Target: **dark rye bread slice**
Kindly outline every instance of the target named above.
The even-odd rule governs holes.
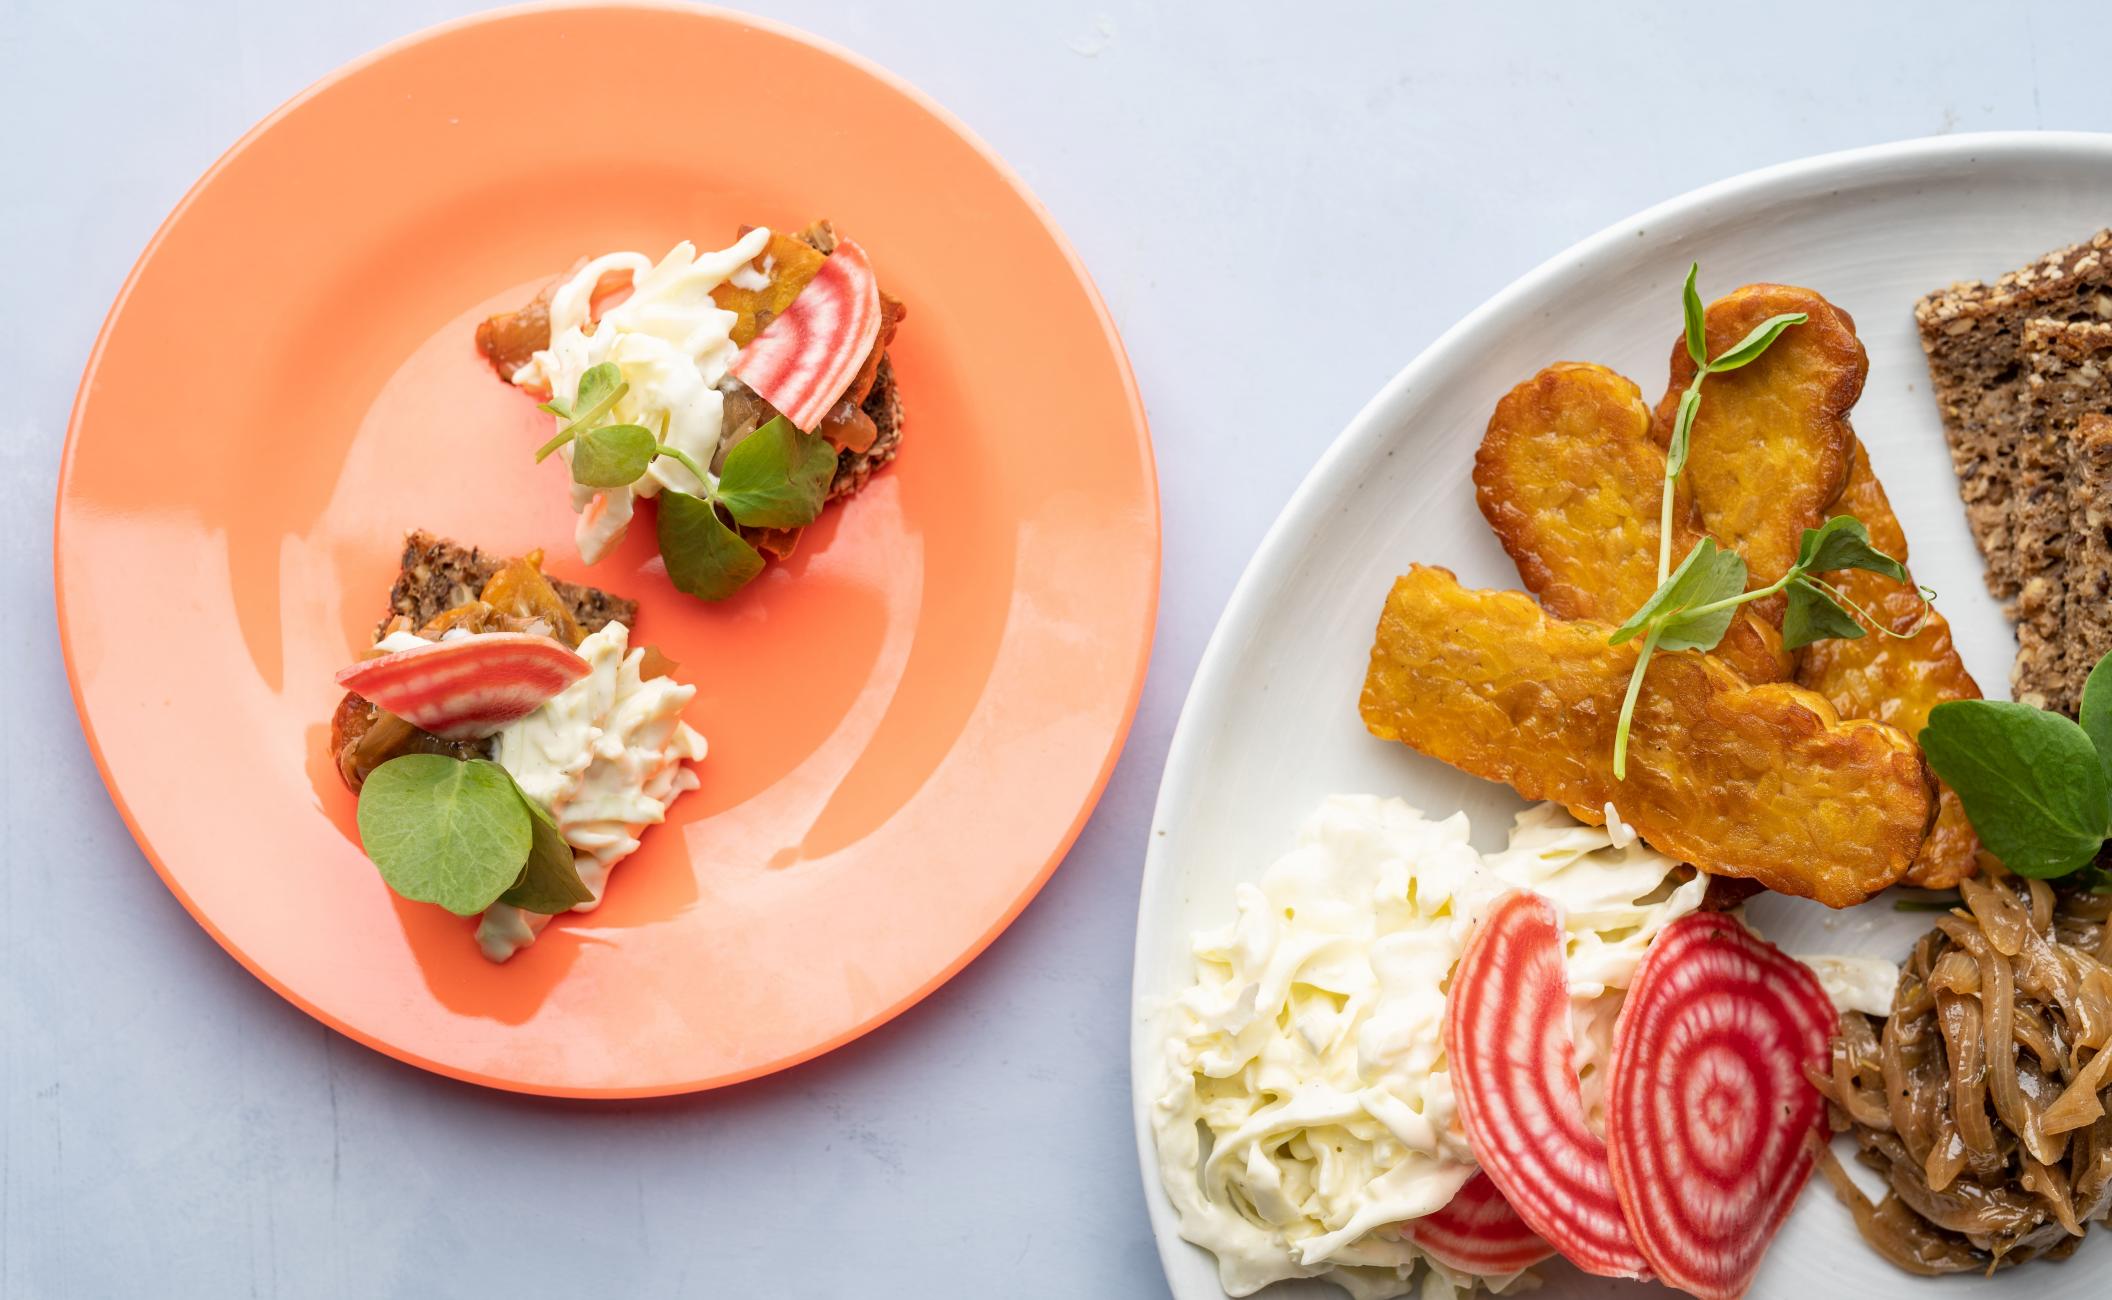
[[[477,599],[485,583],[512,557],[497,557],[420,530],[407,535],[398,575],[389,594],[389,612],[375,634],[396,616],[403,616],[418,628],[445,611]],[[612,621],[635,627],[637,603],[582,585],[551,579],[551,584],[586,633],[596,632]]]
[[[2012,672],[2013,693],[2020,701],[2072,715],[2079,709],[2083,685],[2093,665],[2112,645],[2112,550],[2104,533],[2112,494],[2112,323],[2040,321],[2029,322],[2024,339],[2028,424],[2019,445],[2016,556],[2022,583],[2016,601],[2018,656]]]
[[[2024,577],[2016,558],[2015,518],[2011,504],[2017,489],[2017,447],[2029,420],[2024,332],[2031,320],[2112,322],[2112,228],[2050,254],[1989,284],[1968,281],[1928,295],[1915,306],[1915,314],[1972,532],[1985,559],[1987,587],[2000,599],[2011,601],[2020,593]]]

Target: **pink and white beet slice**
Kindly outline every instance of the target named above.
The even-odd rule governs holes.
[[[1474,933],[1457,965],[1448,997],[1445,1039],[1458,1111],[1478,1163],[1525,1224],[1580,1269],[1600,1276],[1638,1278],[1649,1272],[1616,1195],[1604,1141],[1587,1126],[1574,1062],[1563,931],[1553,903],[1533,892],[1518,889],[1500,899]]]
[[[1635,1240],[1658,1278],[1706,1300],[1725,1300],[1743,1294],[1814,1164],[1809,1137],[1824,1125],[1824,1100],[1806,1081],[1804,1067],[1823,1067],[1838,1013],[1810,970],[1721,913],[1694,913],[1675,921],[1657,936],[1636,971],[1617,1023],[1607,1085],[1607,1144],[1612,1178]]]
[[[481,739],[524,717],[590,671],[584,658],[552,638],[524,633],[488,633],[432,642],[366,660],[337,672],[337,683],[384,709],[445,740]]]
[[[742,350],[729,369],[803,433],[814,431],[849,387],[878,338],[882,315],[877,276],[863,248],[854,241],[844,237],[793,301]]]

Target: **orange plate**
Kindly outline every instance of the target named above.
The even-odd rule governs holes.
[[[81,383],[59,486],[56,546],[60,628],[78,707],[106,781],[149,859],[201,924],[255,975],[328,1025],[403,1060],[476,1083],[558,1096],[635,1096],[711,1088],[782,1068],[840,1044],[902,1011],[962,967],[1020,911],[1066,852],[1103,787],[1134,712],[1153,628],[1160,533],[1145,417],[1112,323],[1062,236],[1010,172],[943,110],[872,65],[771,23],[690,8],[629,6],[514,10],[435,29],[346,68],[276,112],[208,172],[155,236],[114,305]],[[486,369],[471,347],[473,323],[591,252],[728,243],[740,222],[798,225],[821,214],[857,236],[911,313],[894,353],[909,418],[899,462],[808,534],[795,557],[722,606],[703,606],[668,587],[646,522],[591,572],[576,561],[562,464],[531,462],[548,421]],[[365,645],[412,526],[510,553],[545,545],[553,572],[641,599],[638,639],[665,647],[700,690],[688,715],[712,747],[696,791],[618,872],[599,911],[565,920],[504,967],[478,956],[470,922],[390,896],[356,846],[353,805],[323,750],[336,670]]]

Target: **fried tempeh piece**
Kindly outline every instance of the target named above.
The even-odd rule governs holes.
[[[1868,630],[1862,638],[1821,640],[1797,652],[1796,682],[1826,697],[1842,716],[1881,720],[1918,739],[1932,709],[1943,701],[1981,698],[1981,691],[1959,657],[1944,616],[1930,608],[1918,634],[1903,640]],[[1930,888],[1949,888],[1976,872],[1979,842],[1954,791],[1938,782],[1939,810],[1929,837],[1908,874],[1907,883]],[[1830,513],[1851,515],[1863,522],[1876,548],[1905,562],[1909,551],[1906,536],[1860,442],[1856,441],[1848,484]],[[1847,570],[1823,575],[1861,608],[1873,611],[1893,632],[1906,633],[1925,615],[1919,589],[1864,570]]]
[[[1803,530],[1821,524],[1846,483],[1854,438],[1848,417],[1867,377],[1867,358],[1849,315],[1812,290],[1776,284],[1754,284],[1738,289],[1706,308],[1707,354],[1714,358],[1733,346],[1769,317],[1804,312],[1811,319],[1786,331],[1753,364],[1706,379],[1684,475],[1707,530],[1745,557],[1754,586],[1773,583],[1795,563]],[[1669,443],[1680,398],[1696,371],[1682,339],[1674,343],[1669,387],[1656,412],[1653,434],[1661,448]],[[1761,602],[1770,621],[1780,625],[1782,600]]]
[[[1564,362],[1548,367],[1506,394],[1491,416],[1473,471],[1478,504],[1531,592],[1556,617],[1620,623],[1642,606],[1656,590],[1665,454],[1650,438],[1651,413],[1634,382],[1600,365]],[[1791,664],[1774,627],[1749,611],[1741,611],[1715,653],[1751,681],[1780,681],[1790,676]],[[1705,534],[1683,484],[1674,497],[1672,554],[1683,558]]]
[[[1789,684],[1750,685],[1719,659],[1690,651],[1653,659],[1635,711],[1625,782],[1612,776],[1613,732],[1638,647],[1607,645],[1607,624],[1550,620],[1525,593],[1469,591],[1444,569],[1418,566],[1396,581],[1380,619],[1359,709],[1368,729],[1481,777],[1508,782],[1527,798],[1558,801],[1582,820],[1599,824],[1610,801],[1652,846],[1713,873],[1747,877],[1775,890],[1842,907],[1860,902],[1901,878],[1924,840],[1933,808],[1933,791],[1919,751],[1898,729],[1868,720],[1841,721],[1823,697]]]

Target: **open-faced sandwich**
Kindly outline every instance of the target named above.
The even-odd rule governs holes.
[[[542,575],[539,552],[505,561],[420,532],[408,537],[385,619],[368,654],[337,674],[347,692],[332,719],[331,748],[346,785],[359,795],[358,821],[363,846],[389,887],[405,898],[481,917],[475,936],[486,957],[502,962],[530,943],[553,916],[598,905],[613,865],[639,848],[638,835],[699,779],[685,764],[704,757],[705,741],[680,716],[696,689],[672,678],[672,665],[654,649],[630,644],[635,603]]]
[[[625,536],[639,498],[659,497],[657,535],[670,578],[684,592],[710,600],[729,596],[761,572],[767,556],[784,558],[827,501],[853,494],[897,454],[904,416],[888,350],[906,309],[883,290],[865,250],[821,220],[795,235],[749,227],[730,247],[701,254],[686,240],[657,261],[639,252],[613,252],[587,260],[520,310],[486,320],[475,341],[500,378],[540,397],[557,426],[537,456],[560,455],[570,470],[578,552],[591,565]]]

